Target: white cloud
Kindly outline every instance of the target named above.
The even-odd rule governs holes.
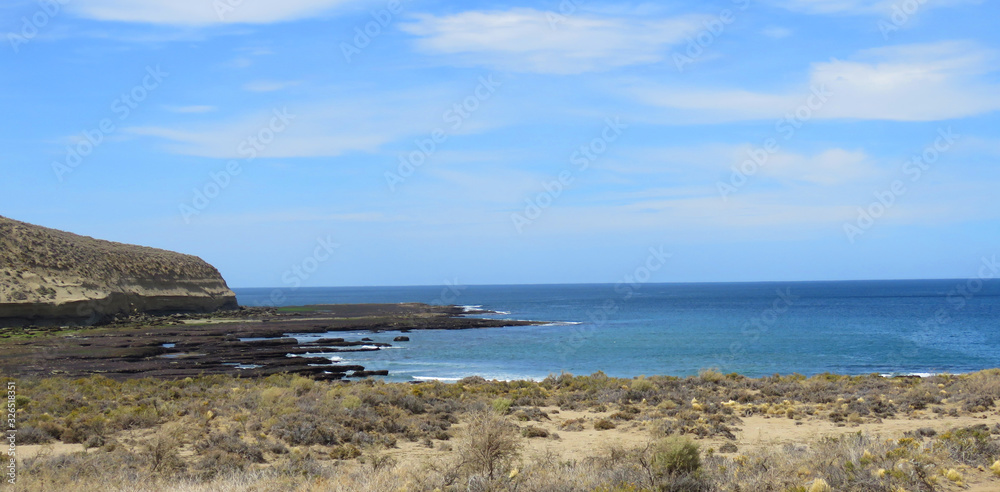
[[[892,13],[894,7],[899,6],[905,2],[901,0],[768,0],[771,4],[794,11],[813,14],[887,15]],[[937,7],[945,7],[980,2],[980,0],[926,0],[918,3],[918,9]]]
[[[223,64],[224,67],[231,68],[238,68],[240,69],[249,67],[254,64],[254,58],[264,56],[273,55],[274,51],[266,47],[247,47],[236,50],[242,54]]]
[[[252,92],[272,92],[281,90],[298,85],[300,81],[276,81],[262,80],[247,83],[242,87],[246,90]]]
[[[90,0],[71,2],[65,7],[78,16],[97,20],[179,25],[202,25],[226,23],[240,23],[261,24],[288,21],[311,17],[350,3],[356,3],[357,0],[283,0],[279,2],[265,0]]]
[[[253,60],[247,57],[241,57],[237,57],[223,64],[223,67],[228,68],[235,68],[240,69],[247,68],[253,65]]]
[[[667,48],[684,41],[686,37],[703,28],[702,23],[707,17],[694,15],[655,19],[634,16],[628,17],[597,16],[580,12],[568,15],[526,8],[517,8],[505,11],[470,11],[448,16],[418,15],[414,21],[400,25],[401,29],[418,37],[415,44],[421,52],[447,56],[460,65],[477,65],[512,71],[563,74],[574,74],[612,69],[625,66],[660,62],[668,56]]]
[[[970,43],[956,42],[945,42],[933,44],[908,45],[874,49],[861,52],[855,61],[834,60],[813,65],[811,85],[826,85],[835,94],[829,106],[819,113],[821,118],[846,118],[883,119],[907,121],[934,121],[986,113],[1000,109],[1000,85],[983,80],[979,76],[996,71],[995,54]]]
[[[594,167],[625,175],[632,174],[647,175],[642,178],[643,182],[649,179],[649,175],[669,175],[680,182],[697,183],[729,174],[732,168],[740,166],[759,145],[747,144],[738,145],[724,144],[713,144],[685,147],[644,148],[631,150],[626,153],[627,157],[620,162],[598,164]],[[769,178],[786,184],[832,186],[863,182],[882,176],[877,162],[861,150],[847,150],[839,148],[830,148],[811,155],[780,151],[770,155],[755,179]]]
[[[775,39],[782,39],[792,35],[793,31],[791,29],[780,27],[769,27],[762,30],[761,33],[766,36]]]
[[[193,113],[206,113],[215,111],[217,109],[215,106],[207,105],[198,105],[176,106],[166,105],[164,109],[171,112],[184,114]]]
[[[936,121],[988,113],[1000,109],[1000,85],[989,81],[998,70],[995,53],[971,42],[941,42],[926,44],[906,45],[864,50],[849,60],[833,60],[813,64],[806,83],[800,89],[781,93],[763,93],[734,89],[690,89],[641,84],[628,88],[629,92],[648,104],[672,109],[694,121],[727,121],[780,118],[807,104],[814,104],[809,113],[812,118],[825,119],[838,118],[907,121]],[[828,101],[819,105],[810,94],[819,89],[828,94]]]
[[[827,150],[812,156],[788,153],[778,153],[770,157],[765,165],[761,167],[761,174],[783,181],[807,183],[826,186],[841,185],[876,176],[878,172],[873,162],[864,151],[850,151],[837,148]]]
[[[426,139],[435,129],[441,129],[449,135],[477,131],[477,127],[469,122],[454,132],[441,115],[453,105],[454,91],[437,88],[418,90],[363,94],[356,91],[343,90],[340,94],[320,101],[288,102],[287,111],[292,117],[285,130],[275,132],[272,143],[256,145],[248,142],[249,137],[257,138],[263,132],[270,139],[268,128],[276,113],[286,108],[265,109],[251,114],[221,116],[212,121],[203,118],[195,125],[128,127],[122,133],[158,138],[166,141],[165,149],[171,153],[217,158],[246,158],[251,147],[258,157],[272,158],[336,156],[351,152],[378,152],[382,145],[408,137],[419,136]],[[405,148],[407,152],[415,148],[412,144]]]

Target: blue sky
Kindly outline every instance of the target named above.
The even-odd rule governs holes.
[[[4,2],[0,9],[0,101],[7,116],[0,125],[0,215],[91,236],[196,254],[218,267],[232,287],[618,282],[647,262],[653,248],[673,255],[650,279],[659,282],[973,277],[984,259],[1000,253],[997,194],[1000,183],[1000,38],[995,27],[1000,5],[968,0],[773,0],[639,3],[313,0],[55,0]]]

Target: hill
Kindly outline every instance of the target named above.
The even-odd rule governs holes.
[[[62,324],[98,324],[122,315],[188,312],[207,312],[238,307],[235,295],[228,287],[218,270],[198,257],[154,248],[101,240],[17,221],[0,216],[0,326],[31,324],[47,325]]]

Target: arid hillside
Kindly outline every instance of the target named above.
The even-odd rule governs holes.
[[[235,296],[216,269],[198,257],[147,247],[105,241],[38,226],[0,217],[0,325],[37,324],[94,324],[122,315],[142,313],[204,312],[237,307]]]

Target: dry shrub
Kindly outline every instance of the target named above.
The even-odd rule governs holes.
[[[333,448],[330,452],[330,458],[336,460],[349,460],[361,456],[362,451],[352,444],[344,444]]]
[[[528,438],[542,438],[549,437],[549,432],[545,429],[533,426],[528,426],[521,430],[521,436]]]
[[[989,466],[994,459],[1000,454],[1000,442],[992,438],[989,428],[984,424],[957,429],[941,434],[936,441],[936,446],[943,449],[956,461],[964,464],[976,466],[976,465]]]
[[[493,411],[487,410],[471,413],[469,423],[459,444],[459,452],[467,466],[475,473],[482,475],[492,481],[501,473],[505,472],[518,457],[522,444],[515,425],[502,416]]]
[[[595,421],[593,425],[595,430],[601,431],[602,430],[608,430],[616,428],[616,425],[611,421],[607,419],[600,419]]]
[[[140,455],[147,459],[151,473],[172,473],[178,470],[185,468],[185,464],[180,458],[178,441],[172,437],[158,434],[153,437],[142,444]]]

